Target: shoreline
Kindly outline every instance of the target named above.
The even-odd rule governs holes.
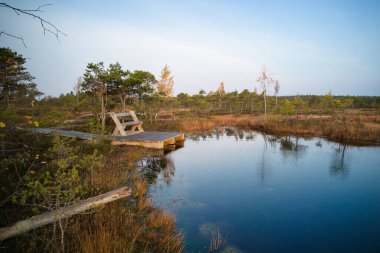
[[[168,131],[180,131],[188,134],[211,130],[215,127],[220,126],[228,126],[254,130],[274,135],[283,136],[312,137],[317,137],[343,144],[358,146],[380,146],[380,116],[376,115],[358,115],[354,116],[350,115],[299,115],[299,118],[291,117],[271,115],[266,119],[261,115],[256,115],[244,114],[240,115],[236,114],[229,114],[225,115],[211,115],[202,117],[184,118],[180,118],[176,120],[166,120],[155,121],[150,124],[145,123],[147,129],[151,130]]]

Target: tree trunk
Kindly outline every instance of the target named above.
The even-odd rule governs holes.
[[[102,93],[101,98],[101,125],[102,133],[105,129],[105,120],[106,116],[105,107],[104,96]]]
[[[266,97],[266,93],[264,90],[263,94],[264,98],[264,104],[265,118],[266,120],[267,114],[267,108]]]
[[[10,111],[11,109],[11,101],[10,96],[11,98],[11,93],[9,89],[9,91],[5,93],[8,94],[6,96],[7,110]]]
[[[116,200],[127,197],[131,194],[131,190],[127,187],[123,187],[118,189],[81,201],[70,206],[68,206],[49,212],[34,216],[28,219],[18,222],[10,227],[6,227],[0,228],[0,241],[7,239],[37,228],[57,221],[71,217],[73,215],[81,213],[85,211]]]
[[[62,218],[60,221],[59,219],[59,224],[61,235],[60,241],[61,243],[62,252],[65,252],[65,246],[64,239],[65,233],[62,222]]]
[[[138,99],[139,101],[139,112],[141,112],[142,102],[142,98],[140,95]]]
[[[251,111],[250,109],[252,115],[253,112],[254,104],[254,96],[252,96],[251,105]]]
[[[125,110],[126,106],[126,100],[124,95],[120,95],[120,100],[122,109],[122,113],[123,112],[127,111]]]

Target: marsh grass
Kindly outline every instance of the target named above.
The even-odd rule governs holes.
[[[175,217],[165,211],[153,206],[147,194],[149,185],[144,177],[136,168],[136,162],[143,158],[153,156],[162,155],[161,151],[149,150],[141,148],[131,147],[115,147],[107,157],[106,167],[99,171],[96,171],[96,186],[103,191],[113,189],[122,185],[128,185],[132,190],[132,196],[125,200],[121,200],[107,205],[91,214],[75,217],[73,220],[73,228],[70,232],[70,251],[90,253],[95,252],[171,252],[183,252],[184,239],[182,234],[177,230]]]
[[[174,218],[161,210],[154,208],[150,206],[146,209],[135,212],[130,210],[134,207],[125,207],[125,202],[120,202],[109,205],[89,216],[87,216],[78,223],[72,234],[74,234],[73,241],[77,242],[73,248],[74,252],[83,252],[87,253],[98,252],[100,253],[113,252],[183,252],[182,246],[183,244],[183,235],[177,232]]]
[[[349,111],[349,112],[333,115],[319,115],[315,114],[307,115],[290,116],[270,115],[266,119],[261,115],[257,116],[248,114],[237,115],[233,114],[221,115],[214,115],[203,117],[179,119],[176,121],[160,122],[156,122],[156,129],[164,129],[168,131],[182,131],[188,133],[200,132],[210,130],[217,126],[227,126],[258,130],[269,134],[282,135],[292,135],[306,137],[320,137],[335,141],[349,144],[380,145],[380,115],[364,113],[360,111]]]

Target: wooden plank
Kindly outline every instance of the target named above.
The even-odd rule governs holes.
[[[71,129],[75,128],[84,127],[88,126],[87,122],[86,124],[82,124],[70,125],[66,125],[58,126],[57,129]]]
[[[129,111],[129,113],[133,119],[135,121],[139,121],[134,111]]]
[[[130,121],[126,122],[122,122],[121,125],[125,127],[126,126],[140,125],[144,122],[140,121]]]
[[[181,135],[177,135],[175,138],[176,142],[180,142],[185,140],[185,135],[183,134],[179,134]]]
[[[174,137],[179,140],[184,140],[184,134],[176,132],[155,132],[149,131],[138,133],[133,135],[121,136],[113,136],[109,135],[107,136],[103,136],[96,134],[87,133],[76,131],[72,131],[62,130],[47,128],[34,128],[30,130],[40,133],[58,135],[66,136],[75,137],[83,139],[96,139],[103,138],[111,140],[132,140],[155,141],[163,141]]]
[[[121,113],[116,113],[114,114],[118,117],[125,117],[130,116],[132,115],[128,112],[125,112]]]
[[[39,133],[56,135],[63,136],[74,137],[84,139],[88,139],[88,140],[100,138],[102,136],[95,134],[87,133],[76,131],[71,131],[55,129],[47,128],[33,128],[35,129],[31,129],[31,130],[36,132]]]
[[[112,145],[124,145],[137,146],[154,149],[164,149],[164,142],[162,141],[151,141],[133,140],[113,140],[112,143]]]
[[[108,113],[112,118],[116,126],[114,130],[112,135],[118,135],[125,136],[127,135],[125,131],[126,126],[131,126],[131,127],[130,131],[143,132],[142,124],[143,122],[138,120],[137,116],[135,115],[134,111],[127,111],[129,112],[120,113],[116,113],[112,112]],[[124,117],[127,116],[131,116],[133,120],[133,121],[124,122],[120,122],[119,116],[120,117]]]
[[[39,133],[50,134],[73,137],[90,140],[103,138],[109,140],[111,140],[113,145],[136,145],[145,147],[150,148],[164,148],[165,141],[169,145],[174,145],[178,146],[178,143],[183,142],[185,138],[184,133],[172,132],[153,132],[149,131],[145,132],[137,132],[126,131],[126,136],[114,135],[109,135],[105,136],[94,134],[80,132],[74,131],[58,130],[46,128],[36,128],[31,130],[33,130]]]
[[[164,141],[169,139],[174,138],[177,136],[181,136],[183,135],[182,133],[170,132],[157,132],[145,131],[147,132],[142,132],[134,135],[126,136],[110,136],[110,139],[117,140],[136,140],[155,141]]]
[[[137,126],[133,126],[131,130],[132,131],[136,131],[136,127],[139,132],[144,132],[143,127],[142,129],[142,125],[135,125]],[[137,121],[135,122],[139,121],[134,111],[129,111],[130,114],[134,121]]]
[[[60,208],[56,210],[42,214],[34,216],[28,219],[18,222],[12,226],[0,228],[0,241],[7,239],[48,224],[55,222],[59,220],[68,218],[71,216],[110,202],[129,196],[131,194],[131,190],[127,187],[123,187],[116,190],[87,199],[66,207]]]
[[[113,132],[113,135],[117,135],[119,134],[123,136],[127,136],[126,135],[124,128],[121,124],[118,118],[115,114],[116,113],[109,113],[109,114],[113,120],[116,126],[116,127]]]
[[[175,138],[171,138],[167,140],[163,143],[166,145],[175,145],[176,141],[175,142]]]

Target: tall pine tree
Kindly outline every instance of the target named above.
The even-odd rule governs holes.
[[[32,82],[34,78],[30,73],[26,71],[24,64],[26,63],[26,59],[21,55],[15,52],[8,48],[0,48],[0,101],[1,107],[4,107],[10,110],[17,104],[18,100],[29,95],[37,95],[41,94],[36,90],[36,85]]]

